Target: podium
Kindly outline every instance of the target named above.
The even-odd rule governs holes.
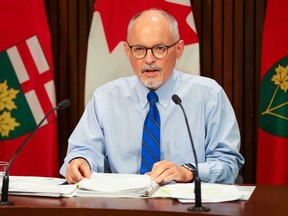
[[[288,197],[288,185],[282,185],[278,186],[274,185],[256,185],[256,188],[248,201],[238,201],[218,203],[205,203],[205,205],[211,209],[209,212],[202,213],[196,212],[190,212],[186,209],[194,204],[189,203],[185,204],[179,202],[178,200],[169,198],[141,198],[137,199],[125,198],[89,198],[85,197],[59,198],[28,196],[8,196],[11,201],[15,202],[15,206],[6,206],[0,207],[0,215],[12,215],[31,216],[35,215],[46,216],[62,216],[66,215],[73,216],[84,216],[99,215],[112,216],[116,215],[123,216],[127,215],[130,216],[161,216],[196,215],[202,214],[209,215],[259,215],[263,216],[268,215],[275,215],[279,216],[288,214],[288,207],[287,203]]]

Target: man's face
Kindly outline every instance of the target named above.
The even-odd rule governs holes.
[[[166,19],[162,15],[153,13],[153,16],[150,12],[150,14],[144,14],[137,19],[132,26],[131,31],[128,37],[128,41],[129,45],[126,42],[124,45],[125,52],[136,75],[142,82],[146,87],[152,90],[156,90],[166,82],[170,77],[176,64],[176,60],[180,57],[183,51],[184,46],[184,42],[181,40],[173,46],[168,49],[167,57],[161,59],[156,58],[152,53],[151,49],[147,50],[147,53],[145,57],[141,59],[137,59],[132,55],[131,50],[129,46],[136,45],[140,45],[146,47],[153,47],[157,45],[165,45],[167,46],[175,43],[178,40],[170,33],[170,27]]]

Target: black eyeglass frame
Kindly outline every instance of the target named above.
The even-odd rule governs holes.
[[[170,45],[156,45],[152,47],[148,47],[141,45],[135,44],[137,45],[130,45],[127,41],[128,46],[130,49],[131,53],[133,57],[139,60],[145,58],[147,54],[148,50],[151,50],[152,55],[156,58],[159,59],[164,59],[168,54],[168,52],[169,48],[170,48],[177,44],[180,40],[179,40],[174,43]],[[138,46],[142,48],[145,48],[145,53],[143,57],[139,58],[138,58],[133,55],[132,48]],[[165,47],[167,51],[166,50],[166,55],[163,57],[162,58],[156,57],[153,50],[156,47]]]

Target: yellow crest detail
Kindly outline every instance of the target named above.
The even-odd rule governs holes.
[[[13,109],[17,109],[17,107],[15,104],[14,100],[19,92],[19,90],[16,90],[12,88],[8,89],[7,80],[6,80],[2,83],[0,83],[0,134],[3,138],[4,136],[8,137],[11,130],[12,132],[15,128],[16,127],[21,125],[16,121],[16,119],[11,116],[11,112]]]
[[[280,115],[274,112],[274,111],[287,105],[288,105],[288,101],[286,101],[277,105],[278,106],[271,107],[278,91],[279,89],[280,91],[282,90],[286,93],[287,93],[288,85],[288,65],[285,67],[284,67],[279,64],[277,68],[275,69],[276,73],[272,78],[271,80],[277,87],[274,92],[269,104],[267,108],[263,113],[262,111],[262,115],[269,114],[283,119],[288,120],[288,117],[286,116]]]

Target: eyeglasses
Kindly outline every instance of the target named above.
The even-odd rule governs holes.
[[[179,41],[179,40],[174,43],[170,45],[166,46],[167,45],[158,45],[151,47],[147,47],[140,45],[128,45],[131,50],[132,56],[137,59],[143,59],[147,54],[147,50],[151,50],[152,53],[154,57],[158,59],[162,59],[166,57],[168,53],[168,49],[173,46],[177,44]]]

